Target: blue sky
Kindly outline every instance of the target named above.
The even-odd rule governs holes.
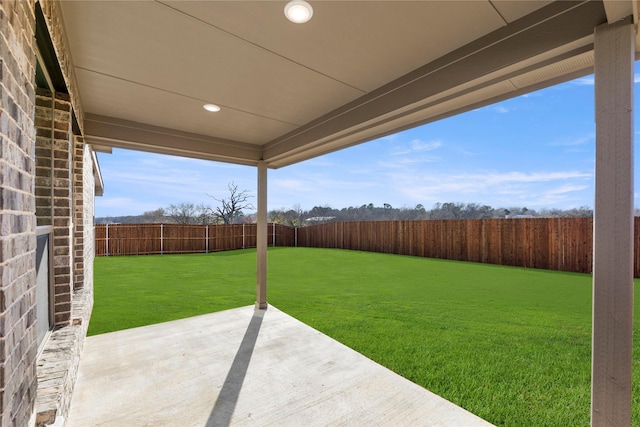
[[[268,210],[298,206],[304,209],[320,206],[339,208],[373,203],[376,207],[388,203],[395,207],[413,207],[420,203],[428,209],[438,202],[473,202],[497,207],[557,208],[566,209],[583,206],[593,207],[595,139],[593,77],[585,77],[420,127],[276,170],[268,170]],[[182,202],[215,206],[217,202],[208,195],[220,198],[228,195],[227,184],[233,181],[241,189],[256,195],[256,169],[252,167],[115,149],[112,154],[98,154],[105,185],[104,196],[96,198],[96,217],[133,215]],[[640,185],[637,171],[635,206],[640,206]],[[637,136],[640,104],[636,96],[635,108]],[[636,62],[636,91],[640,82],[640,68]],[[636,147],[635,163],[637,168],[639,155]]]

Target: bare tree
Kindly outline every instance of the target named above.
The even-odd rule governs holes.
[[[164,208],[159,208],[152,211],[147,211],[142,214],[140,220],[143,223],[161,223],[165,219],[166,215]]]
[[[233,182],[228,183],[229,197],[220,199],[210,195],[208,195],[221,204],[213,210],[213,214],[217,219],[225,224],[229,224],[233,222],[234,219],[242,215],[242,209],[255,209],[253,205],[248,200],[252,197],[248,191],[249,190],[244,190],[240,191],[235,183]]]
[[[196,214],[195,223],[204,225],[209,224],[213,224],[217,222],[216,218],[210,206],[209,206],[202,203],[196,207]]]
[[[179,203],[169,205],[165,210],[165,215],[173,222],[179,224],[195,224],[199,222],[199,208],[192,203]]]

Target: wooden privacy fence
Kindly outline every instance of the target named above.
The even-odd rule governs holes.
[[[495,264],[587,273],[592,272],[592,237],[593,223],[591,218],[521,218],[515,219],[396,221],[333,222],[297,229],[297,246],[350,249]],[[634,276],[640,278],[639,242],[640,218],[635,218],[635,259]]]
[[[170,254],[203,253],[256,247],[256,224],[206,225],[152,224],[103,224],[95,226],[95,256]],[[278,224],[269,224],[268,246],[293,246],[295,233],[293,228]]]
[[[466,261],[585,273],[592,272],[592,218],[520,218],[516,219],[332,222],[325,224],[296,228],[278,224],[268,224],[268,246],[293,246],[348,249]],[[256,224],[210,225],[138,224],[96,225],[96,255],[126,255],[202,253],[256,247]],[[634,276],[640,278],[640,218],[635,218],[634,253]]]

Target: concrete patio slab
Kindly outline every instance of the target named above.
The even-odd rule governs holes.
[[[490,426],[485,421],[415,384],[271,306],[265,311],[250,306],[196,317],[91,337],[87,339],[66,425],[70,427],[109,426],[188,426],[267,425],[290,426],[352,425]]]

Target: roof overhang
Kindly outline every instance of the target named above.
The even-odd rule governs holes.
[[[116,147],[251,165],[264,160],[271,169],[291,164],[592,73],[594,27],[637,15],[637,1],[485,1],[465,2],[313,1],[314,17],[308,24],[296,25],[284,20],[284,1],[210,2],[49,2],[42,2],[45,20],[82,125],[85,140],[99,151]],[[219,113],[206,113],[201,105],[211,101],[223,107]]]

